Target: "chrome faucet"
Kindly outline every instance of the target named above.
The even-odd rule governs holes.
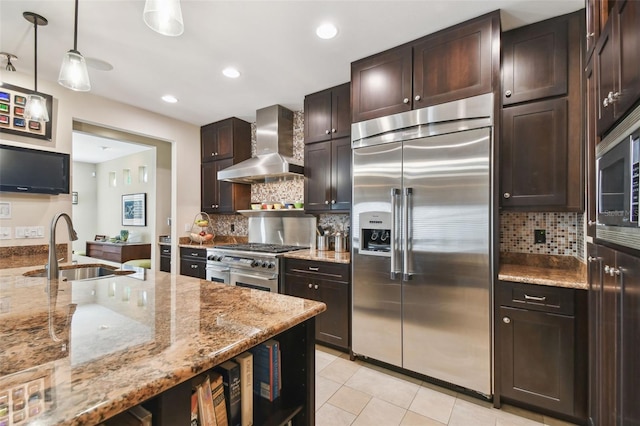
[[[77,232],[73,229],[73,225],[71,219],[67,213],[58,213],[52,220],[50,228],[50,233],[49,248],[47,270],[47,280],[57,279],[59,272],[58,261],[56,253],[55,233],[57,222],[62,216],[66,221],[69,233],[69,237],[72,242],[78,239]]]

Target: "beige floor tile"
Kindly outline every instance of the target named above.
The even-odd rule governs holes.
[[[354,426],[370,426],[374,425],[385,426],[399,426],[406,412],[406,410],[388,402],[377,398],[372,398],[360,414],[353,423]]]
[[[501,408],[498,412],[498,420],[497,424],[501,426],[513,425],[524,426],[539,426],[543,425],[543,415],[536,413],[517,407],[506,404],[502,404]]]
[[[351,388],[347,386],[342,386],[327,402],[348,412],[358,415],[372,398],[371,396],[363,392]]]
[[[338,357],[344,354],[344,352],[325,346],[317,344],[315,345],[316,351],[320,351],[326,354],[332,355]]]
[[[338,356],[334,354],[327,352],[323,350],[315,350],[315,365],[316,373],[320,372],[327,366],[332,362],[338,358]]]
[[[315,421],[316,426],[350,426],[356,418],[356,415],[346,411],[329,403],[326,403],[316,412]]]
[[[373,370],[381,372],[385,374],[399,379],[405,381],[419,385],[423,383],[421,379],[415,378],[399,372],[390,370],[378,365],[373,364],[361,361],[364,365]]]
[[[401,426],[446,426],[446,424],[442,423],[430,418],[421,415],[412,411],[407,411],[401,423]]]
[[[546,416],[544,416],[544,425],[551,426],[572,426],[576,424],[569,422],[568,422],[550,417]]]
[[[409,410],[417,413],[423,416],[431,418],[445,424],[449,421],[456,399],[454,396],[447,395],[426,387],[421,386],[416,395],[409,408]]]
[[[458,394],[456,391],[428,382],[422,381],[421,386],[434,390],[438,392],[446,394],[457,398]]]
[[[448,424],[450,426],[495,426],[497,421],[497,416],[493,409],[457,398],[452,411],[451,417]]]
[[[469,402],[475,405],[478,405],[485,408],[492,409],[493,407],[493,402],[473,396],[467,395],[468,394],[457,393],[456,395],[458,399]]]
[[[317,375],[316,376],[316,386],[315,393],[316,407],[316,411],[342,386],[341,384]]]
[[[350,387],[396,405],[403,408],[408,408],[416,394],[420,386],[416,384],[401,380],[392,376],[363,366],[354,373],[353,375],[345,384]]]
[[[343,384],[350,378],[351,378],[356,371],[362,367],[356,363],[341,358],[337,358],[318,373],[321,376]]]

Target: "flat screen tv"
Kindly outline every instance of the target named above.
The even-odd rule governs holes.
[[[4,145],[0,145],[0,191],[49,194],[69,193],[70,183],[70,154],[60,153]]]

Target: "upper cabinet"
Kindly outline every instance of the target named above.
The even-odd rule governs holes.
[[[503,102],[500,150],[500,170],[501,208],[531,211],[583,211],[582,126],[583,109],[582,94],[582,33],[584,14],[580,11],[571,14],[516,29],[503,34],[503,69],[502,96]]]
[[[217,172],[251,157],[251,128],[249,123],[234,117],[206,125],[201,128],[201,210],[208,213],[233,213],[237,210],[249,208],[250,200],[250,185],[222,182],[217,180]]]
[[[496,84],[499,67],[499,53],[496,48],[500,35],[499,12],[496,11],[387,51],[351,63],[352,122],[357,122],[491,92]]]
[[[619,0],[607,11],[608,19],[602,28],[594,48],[593,58],[597,79],[597,99],[598,103],[597,120],[597,131],[599,135],[603,135],[611,129],[614,123],[624,116],[637,102],[640,97],[640,44],[640,2],[631,0]],[[602,7],[598,9],[602,12]]]
[[[502,59],[502,102],[504,106],[554,96],[566,95],[568,83],[567,67],[568,57],[567,25],[553,21],[545,21],[540,24],[531,25],[522,29],[505,32],[502,39],[503,52]]]
[[[305,97],[304,104],[304,110],[305,118],[304,123],[305,129],[305,143],[311,143],[334,139],[342,138],[350,135],[351,120],[350,85],[348,82],[339,86],[312,94]]]

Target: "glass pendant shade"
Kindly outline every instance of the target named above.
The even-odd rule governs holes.
[[[32,121],[48,122],[49,120],[48,109],[47,111],[46,100],[42,96],[34,94],[28,95],[28,97],[24,112],[24,119]]]
[[[61,85],[75,91],[89,91],[91,87],[85,59],[77,50],[70,50],[64,56],[59,75],[58,82]]]
[[[147,26],[160,34],[168,36],[179,36],[184,32],[184,27],[180,3],[180,0],[146,0],[143,15],[143,19]]]

